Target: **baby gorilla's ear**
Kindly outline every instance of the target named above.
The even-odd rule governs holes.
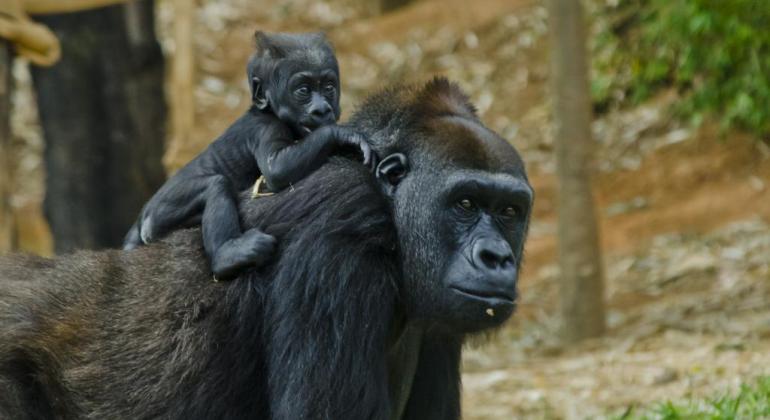
[[[268,106],[268,102],[263,86],[261,79],[257,77],[252,77],[251,82],[252,101],[257,108],[261,110],[265,110]]]
[[[275,33],[273,34],[269,34],[262,31],[257,31],[254,35],[256,46],[256,55],[262,58],[275,59],[286,57],[286,52],[282,45],[282,37],[285,37],[284,34]]]

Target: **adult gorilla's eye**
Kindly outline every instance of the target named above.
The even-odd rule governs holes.
[[[296,92],[298,95],[305,96],[309,94],[309,88],[305,86],[302,86],[296,90]]]
[[[517,216],[518,215],[518,211],[515,207],[511,206],[507,207],[503,210],[503,215],[507,217],[511,217],[512,218]]]
[[[470,199],[466,198],[459,200],[458,203],[459,207],[467,211],[473,211],[476,209],[476,205]]]
[[[334,84],[332,83],[330,83],[325,86],[325,88],[326,92],[331,93],[333,93],[336,89]]]

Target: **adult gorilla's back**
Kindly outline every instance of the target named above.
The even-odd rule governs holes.
[[[233,282],[213,283],[197,229],[178,232],[161,242],[134,251],[81,252],[52,260],[18,255],[0,259],[0,418],[125,418],[422,419],[459,417],[459,348],[466,334],[500,325],[512,312],[516,280],[532,197],[520,159],[511,147],[479,122],[463,93],[441,78],[420,87],[392,89],[371,98],[351,121],[373,139],[382,161],[375,177],[355,161],[337,158],[291,189],[271,197],[240,202],[244,227],[260,226],[281,240],[277,261],[266,269],[250,271]]]

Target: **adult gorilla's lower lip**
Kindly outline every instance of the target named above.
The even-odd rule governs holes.
[[[499,292],[493,291],[489,291],[473,290],[450,286],[452,290],[459,294],[479,300],[484,300],[491,301],[489,300],[498,301],[495,303],[510,304],[514,304],[514,298],[507,294]]]

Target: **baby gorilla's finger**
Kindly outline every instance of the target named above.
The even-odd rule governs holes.
[[[360,142],[360,148],[363,155],[363,163],[366,167],[367,166],[371,163],[372,155],[372,151],[368,144],[366,142],[362,142],[361,144]]]
[[[364,158],[363,161],[363,165],[372,167],[376,164],[375,162],[377,157],[371,146],[366,141],[362,140],[360,146]]]
[[[349,134],[348,138],[348,142],[349,140],[350,144],[354,144],[358,145],[365,142],[365,138],[361,135],[358,133],[354,131],[353,131]]]
[[[374,172],[379,162],[379,157],[376,152],[375,153],[372,149],[371,159],[369,167],[372,172]]]

